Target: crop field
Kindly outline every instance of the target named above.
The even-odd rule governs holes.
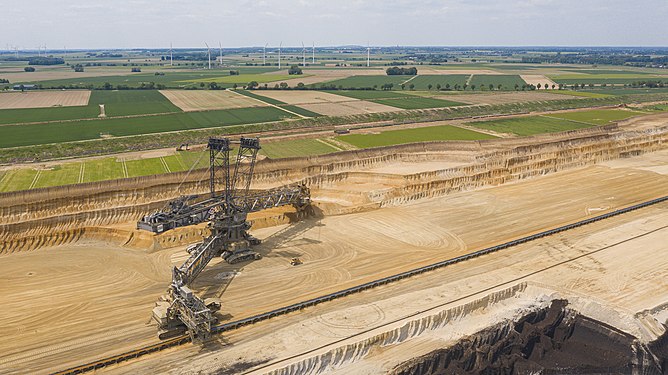
[[[97,90],[92,93],[89,105],[95,107],[99,108],[99,104],[104,104],[107,117],[151,114],[164,113],[181,112],[181,109],[174,105],[164,96],[159,91],[153,90],[122,90],[117,91]]]
[[[334,94],[327,91],[309,90],[258,90],[254,92],[256,96],[269,98],[290,105],[295,105],[321,103],[331,103],[351,101],[356,100],[350,98]]]
[[[412,96],[414,97],[393,98],[372,100],[374,102],[391,106],[403,109],[414,109],[437,108],[449,107],[467,105],[462,103],[447,100],[425,97]]]
[[[345,142],[360,148],[367,148],[409,143],[431,141],[462,140],[474,140],[491,139],[495,138],[494,136],[470,130],[448,125],[396,130],[387,131],[376,134],[353,134],[336,137],[339,141]]]
[[[334,85],[338,87],[349,88],[375,88],[380,89],[383,84],[394,84],[394,89],[398,89],[401,83],[411,78],[411,76],[398,76],[376,75],[368,75],[366,76],[354,76],[342,79],[326,82],[327,85]],[[313,84],[312,87],[319,87],[321,84]]]
[[[272,74],[241,74],[239,75],[210,77],[188,80],[178,81],[181,83],[209,83],[213,82],[224,85],[229,87],[233,84],[245,85],[252,81],[255,81],[259,83],[266,83],[286,80],[296,78],[292,75]]]
[[[208,168],[209,160],[207,151],[184,151],[169,156],[131,160],[125,160],[112,157],[60,164],[47,169],[39,170],[28,168],[0,171],[0,192],[4,192],[73,184],[81,182],[93,182],[130,177],[134,177],[174,172],[187,171],[191,169]],[[270,158],[279,158],[325,154],[340,151],[331,145],[316,139],[299,139],[264,143],[260,153]]]
[[[441,89],[445,89],[447,84],[452,90],[456,84],[462,86],[466,83],[470,76],[471,75],[459,74],[453,74],[451,75],[419,75],[409,82],[408,81],[407,85],[413,84],[415,86],[415,90],[428,90],[428,85],[431,84],[432,86],[432,90],[437,90],[437,85],[441,85]],[[395,87],[395,89],[400,89],[400,87]]]
[[[539,116],[526,117],[508,119],[474,122],[468,123],[467,125],[500,133],[504,133],[515,134],[519,136],[527,136],[544,133],[559,132],[580,129],[595,126],[594,124],[589,124],[551,117]]]
[[[322,114],[314,112],[304,108],[298,106],[290,105],[282,105],[280,107],[303,116],[310,117],[318,117],[323,116]]]
[[[124,90],[118,91],[96,90],[91,92],[87,106],[23,109],[6,109],[0,110],[0,124],[9,124],[86,119],[97,118],[100,113],[99,104],[105,104],[106,117],[178,112],[182,111],[156,90]]]
[[[588,77],[581,75],[556,75],[549,77],[555,82],[569,85],[576,84],[586,84],[584,85],[592,84],[596,85],[609,84],[632,84],[633,82],[646,81],[648,80],[668,82],[668,76],[640,75],[592,75]]]
[[[645,114],[646,113],[626,110],[591,110],[587,111],[583,111],[551,114],[548,117],[568,120],[582,122],[595,125],[606,125],[612,122],[624,120],[636,116]]]
[[[65,185],[78,183],[80,181],[81,167],[81,163],[66,163],[68,164],[59,165],[47,170],[41,170],[38,178],[35,184],[35,188]]]
[[[330,103],[332,102],[323,103],[301,104],[299,106],[309,111],[321,114],[327,116],[343,116],[359,114],[364,114],[401,111],[401,109],[372,101],[358,100],[350,100],[352,101]]]
[[[514,90],[516,84],[519,86],[525,85],[527,83],[518,75],[474,75],[469,84],[477,86],[477,90],[480,90],[482,88],[487,89],[490,84],[494,87],[495,91],[498,87],[498,85],[502,85],[502,90]]]
[[[579,97],[596,98],[603,98],[612,96],[612,95],[600,93],[601,92],[583,91],[561,90],[553,90],[549,93],[557,94],[573,96]]]
[[[16,109],[39,108],[64,107],[77,106],[84,106],[88,105],[91,92],[87,90],[71,91],[36,91],[18,92],[0,93],[0,109]]]
[[[242,108],[251,107],[266,106],[261,102],[243,95],[238,94],[229,90],[161,90],[160,93],[166,97],[170,102],[184,111],[195,111],[221,109]]]
[[[648,88],[596,88],[596,89],[585,91],[577,91],[580,92],[588,92],[614,96],[631,95],[641,94],[656,93],[668,93],[668,88],[654,88],[650,89]]]
[[[249,97],[269,104],[278,106],[287,110],[298,114],[303,116],[310,117],[317,117],[322,116],[321,114],[308,110],[304,108],[293,105],[291,105],[277,99],[263,95],[259,95],[247,90],[237,90],[237,92]]]
[[[165,75],[157,75],[154,73],[130,73],[131,67],[122,67],[128,71],[127,75],[103,75],[91,77],[80,77],[63,79],[43,80],[32,80],[16,81],[16,83],[24,83],[41,84],[45,88],[57,88],[75,86],[83,88],[94,87],[102,87],[105,83],[109,83],[115,87],[119,85],[126,86],[133,88],[140,87],[142,83],[147,84],[151,83],[164,85],[168,88],[178,88],[193,87],[197,86],[196,81],[209,78],[214,79],[221,79],[227,77],[231,77],[228,70],[218,70],[180,71],[172,69],[165,69],[160,71]],[[239,67],[232,70],[239,70],[241,75],[259,74],[276,70],[276,68],[268,67]]]
[[[340,151],[332,146],[316,139],[299,139],[295,140],[290,140],[266,143],[262,144],[261,154],[273,159],[280,158],[315,155],[325,154]]]
[[[337,95],[344,96],[350,98],[364,100],[384,99],[399,98],[404,98],[411,95],[405,93],[393,91],[379,90],[358,90],[344,91],[341,90],[332,92]]]
[[[3,126],[0,126],[0,148],[95,139],[106,137],[138,135],[190,129],[195,129],[274,121],[292,117],[286,112],[274,107],[259,107],[257,108],[245,108],[200,112],[192,112],[130,118],[116,118],[96,120]]]
[[[32,185],[38,172],[33,169],[19,169],[15,170],[10,170],[5,173],[0,180],[0,192],[12,191],[29,189]]]

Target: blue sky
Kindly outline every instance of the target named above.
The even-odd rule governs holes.
[[[525,46],[667,46],[668,0],[507,0],[503,1],[481,0],[374,0],[362,1],[340,0],[257,0],[152,0],[77,1],[65,0],[0,0],[3,17],[0,27],[0,50],[11,44],[27,49],[46,44],[50,48],[153,48],[169,46],[170,41],[177,47],[201,47],[205,41],[216,46],[220,40],[227,47],[274,45],[298,46],[302,43],[321,45],[370,44],[379,46],[396,45],[433,45],[456,46],[484,45]]]

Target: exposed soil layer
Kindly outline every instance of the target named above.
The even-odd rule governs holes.
[[[547,308],[527,314],[516,322],[503,323],[486,329],[462,340],[448,348],[437,350],[399,365],[389,373],[393,375],[426,374],[434,375],[457,374],[659,374],[664,373],[666,357],[660,343],[649,347],[638,343],[635,337],[582,315],[571,312],[567,309],[567,301],[557,299]],[[657,341],[666,341],[666,333]]]

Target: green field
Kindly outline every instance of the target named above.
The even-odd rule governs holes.
[[[648,81],[659,81],[668,82],[668,76],[661,77],[661,76],[646,75],[642,76],[624,75],[592,75],[588,77],[581,75],[556,75],[550,77],[554,82],[568,85],[577,84],[586,84],[584,85],[592,84],[596,85],[609,84],[631,84],[635,82]]]
[[[645,88],[623,88],[598,88],[586,91],[584,92],[589,92],[615,96],[630,95],[642,94],[655,93],[668,93],[668,88],[651,88],[653,89]],[[582,90],[578,92],[583,92]]]
[[[546,117],[582,122],[595,125],[605,125],[617,121],[644,114],[643,112],[630,111],[626,110],[590,110],[586,111],[583,111],[551,114]]]
[[[383,99],[398,98],[404,98],[409,95],[399,92],[382,90],[359,90],[343,91],[332,91],[334,94],[351,98],[363,100]]]
[[[411,129],[407,129],[387,131],[377,134],[354,134],[337,137],[338,140],[345,142],[360,148],[367,148],[428,141],[463,140],[472,140],[491,139],[495,138],[494,136],[452,126],[448,125],[442,126],[435,126]]]
[[[293,105],[282,105],[280,107],[303,116],[310,117],[317,117],[324,116],[320,114],[312,111],[310,111],[301,107]]]
[[[34,187],[37,188],[65,185],[78,183],[81,170],[81,163],[67,163],[69,164],[58,165],[48,170],[42,170],[38,179]]]
[[[8,109],[0,110],[0,124],[7,124],[70,120],[97,118],[100,113],[99,104],[105,104],[105,112],[108,117],[163,113],[182,112],[179,108],[175,106],[157,90],[123,90],[119,91],[103,90],[93,90],[88,105],[84,106],[49,108],[17,109]]]
[[[470,86],[476,85],[476,90],[489,90],[489,84],[493,85],[495,91],[498,89],[498,85],[502,85],[502,90],[515,90],[515,85],[521,86],[527,83],[518,75],[481,75],[475,74],[471,80]]]
[[[557,94],[575,96],[579,97],[596,98],[603,98],[612,96],[612,95],[591,91],[583,91],[561,90],[551,90],[550,93]]]
[[[270,158],[281,158],[302,156],[326,154],[341,151],[316,139],[299,139],[297,140],[291,140],[266,143],[262,144],[262,148],[260,152]]]
[[[179,81],[178,83],[204,83],[215,82],[229,88],[233,84],[245,85],[253,81],[260,83],[266,83],[279,81],[302,77],[306,77],[307,75],[294,76],[294,75],[264,74],[241,74],[241,75],[209,77]]]
[[[104,76],[49,80],[35,81],[26,81],[16,82],[17,84],[22,83],[40,84],[45,88],[58,88],[74,86],[84,88],[92,87],[96,88],[101,87],[106,83],[109,83],[115,87],[122,85],[133,88],[140,87],[142,83],[147,84],[151,82],[164,85],[169,88],[175,88],[196,87],[199,80],[212,79],[222,79],[226,77],[239,77],[244,75],[265,73],[278,70],[274,67],[248,67],[232,68],[232,70],[239,70],[242,75],[236,76],[229,76],[229,70],[219,69],[192,71],[180,71],[173,69],[162,69],[161,71],[165,75],[155,75],[155,73],[130,73],[131,67],[122,67],[128,71],[127,75]],[[231,87],[233,82],[228,85]],[[242,83],[248,83],[248,81]]]
[[[471,75],[419,75],[411,81],[406,84],[408,85],[413,84],[415,90],[428,90],[428,85],[431,84],[432,86],[432,90],[437,91],[437,85],[441,84],[441,89],[446,90],[446,85],[450,85],[450,89],[454,89],[454,86],[457,84],[463,87],[463,86]],[[400,89],[400,87],[395,87],[395,89]],[[408,87],[405,88],[408,90]]]
[[[413,96],[411,97],[385,99],[379,99],[373,100],[374,102],[402,109],[414,109],[437,108],[449,107],[465,105],[466,104],[445,100],[426,97]]]
[[[252,98],[257,99],[266,103],[279,106],[284,105],[288,104],[287,103],[280,101],[276,99],[270,98],[262,95],[258,95],[251,91],[247,90],[236,90],[235,92],[245,95]]]
[[[636,75],[641,76],[649,74],[654,74],[652,73],[644,72],[629,70],[623,70],[601,69],[566,69],[565,71],[576,73],[588,74],[593,75],[603,75],[607,76],[614,75]],[[579,76],[577,75],[571,75],[574,76]]]
[[[183,130],[275,121],[291,117],[288,113],[273,107],[258,107],[254,108],[244,108],[199,112],[192,112],[130,118],[114,118],[98,120],[21,125],[0,126],[0,148],[95,139],[104,137],[146,134]]]
[[[124,90],[120,91],[102,90],[96,90],[91,93],[89,105],[98,110],[99,115],[99,104],[105,104],[105,112],[108,117],[150,114],[180,112],[182,110],[174,105],[158,91],[154,90]]]
[[[324,83],[326,85],[334,85],[338,87],[349,88],[371,88],[375,87],[380,90],[382,85],[387,84],[392,84],[394,85],[393,89],[400,89],[400,84],[410,78],[410,76],[396,76],[369,75],[365,76],[354,76]],[[309,86],[313,87],[319,87],[323,84],[318,83]]]
[[[500,133],[509,133],[521,136],[527,136],[544,133],[559,132],[580,129],[595,126],[592,124],[585,124],[568,120],[541,116],[534,116],[532,117],[527,117],[497,120],[473,122],[466,124],[482,129],[489,130]]]
[[[33,169],[20,169],[16,170],[10,170],[5,173],[0,181],[0,192],[22,190],[29,189],[34,180],[38,172]]]
[[[0,172],[0,192],[23,190],[29,189],[34,182],[33,188],[37,188],[75,184],[80,181],[87,182],[92,182],[123,178],[128,177],[134,177],[184,171],[192,169],[209,168],[209,153],[205,151],[184,151],[168,156],[124,161],[113,157],[61,164],[39,172],[31,168],[25,168]],[[336,152],[340,150],[332,146],[314,139],[303,139],[272,142],[263,144],[260,153],[271,158],[280,158],[323,154]],[[231,155],[236,156],[234,149]]]

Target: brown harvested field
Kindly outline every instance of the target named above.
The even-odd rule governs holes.
[[[470,94],[463,94],[441,95],[435,97],[435,98],[473,104],[497,104],[516,103],[555,100],[569,100],[577,98],[569,95],[554,94],[547,92],[498,92],[500,93]]]
[[[73,106],[84,106],[88,104],[91,92],[87,90],[70,90],[66,91],[38,91],[18,92],[0,93],[0,109],[42,108],[50,107]]]
[[[305,109],[328,116],[341,116],[358,114],[401,111],[401,109],[373,102],[360,100],[350,101],[334,103],[326,103],[304,104],[299,106]]]
[[[226,90],[160,90],[161,94],[163,95],[175,105],[185,111],[193,111],[238,108],[266,106],[268,105],[256,99],[248,97]]]
[[[427,68],[417,66],[418,71],[419,75],[502,75],[505,74],[498,71],[486,69],[449,69]]]
[[[86,67],[85,72],[74,72],[71,68],[64,69],[60,68],[54,69],[39,67],[36,72],[20,72],[3,74],[2,78],[6,78],[11,82],[31,82],[66,79],[111,76],[122,76],[142,73],[131,73],[129,69],[128,70],[112,69],[104,67],[95,69],[92,67]],[[154,71],[151,69],[144,69],[143,73]]]
[[[527,84],[537,86],[539,83],[543,86],[547,85],[551,87],[552,85],[559,86],[556,83],[547,77],[543,75],[521,75],[521,77]]]
[[[298,77],[284,81],[291,86],[296,86],[300,81],[306,85],[331,81],[358,75],[384,75],[386,74],[384,69],[328,69],[330,70],[322,69],[308,69],[303,72],[309,77]],[[268,74],[287,74],[287,70],[282,70],[284,71],[265,73]]]
[[[310,90],[297,90],[293,91],[279,90],[256,90],[254,93],[292,105],[329,103],[334,103],[354,101],[359,101],[356,99],[320,91]]]

